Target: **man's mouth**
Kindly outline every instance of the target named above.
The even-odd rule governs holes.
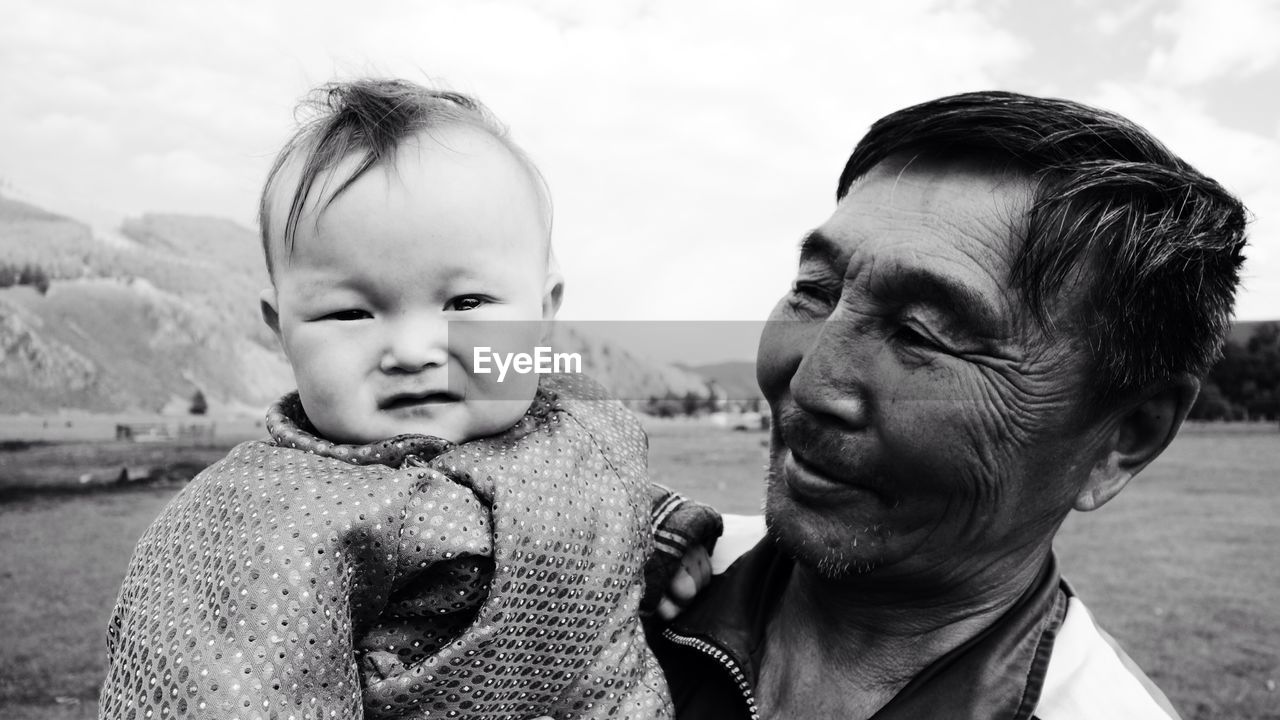
[[[886,479],[876,471],[865,455],[865,450],[832,435],[831,431],[798,412],[784,413],[778,425],[780,434],[782,455],[778,456],[781,476],[794,491],[814,499],[834,499],[836,495],[868,494],[888,503],[893,503],[892,494],[886,484]]]
[[[425,406],[438,405],[462,401],[462,396],[446,391],[430,391],[419,393],[401,393],[389,396],[380,400],[378,406],[380,410],[389,411],[417,408]]]
[[[820,488],[830,492],[836,491],[845,485],[838,474],[833,473],[808,461],[789,447],[784,455],[782,468],[790,484],[803,486],[811,492],[817,492]]]
[[[840,484],[849,472],[845,465],[846,458],[841,458],[840,443],[830,433],[809,420],[804,416],[796,414],[784,415],[778,425],[783,446],[791,458],[791,462],[808,473],[826,478],[829,482]]]
[[[883,491],[883,482],[878,479],[866,482],[842,472],[830,470],[828,466],[813,463],[791,449],[787,449],[780,465],[781,478],[794,493],[812,500],[822,502],[830,502],[839,497],[857,496],[872,497],[883,503],[893,505],[894,499]]]

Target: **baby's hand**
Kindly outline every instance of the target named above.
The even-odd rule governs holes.
[[[689,548],[681,560],[681,566],[672,577],[665,594],[658,606],[657,613],[662,619],[670,621],[681,613],[710,581],[712,573],[710,557],[705,546],[696,545]]]
[[[712,575],[724,572],[736,559],[756,545],[765,536],[764,516],[723,515],[724,532],[716,543],[714,554],[709,555],[705,546],[699,545],[690,548],[681,560],[681,568],[674,574],[665,594],[658,606],[657,613],[663,619],[669,621],[678,616],[711,581]]]
[[[741,515],[723,514],[722,518],[723,524],[723,533],[717,541],[711,559],[711,573],[720,575],[736,560],[759,543],[767,535],[764,515]]]

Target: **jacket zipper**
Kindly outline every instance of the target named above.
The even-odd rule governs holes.
[[[730,673],[738,688],[746,704],[751,720],[760,720],[753,692],[744,672],[732,657],[726,652],[713,644],[706,641],[677,634],[671,628],[663,629],[663,637],[675,644],[695,649],[715,660]]]

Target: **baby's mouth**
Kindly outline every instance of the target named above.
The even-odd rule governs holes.
[[[395,410],[419,407],[426,405],[442,404],[456,402],[462,399],[459,395],[445,391],[414,393],[403,393],[389,396],[380,400],[378,406],[380,410]]]

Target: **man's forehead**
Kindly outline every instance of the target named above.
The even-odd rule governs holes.
[[[851,182],[841,202],[872,185],[881,185],[887,182],[893,187],[905,184],[927,187],[941,200],[981,193],[1004,197],[1005,209],[1021,216],[1028,209],[1034,185],[1030,173],[1013,161],[981,155],[961,154],[945,156],[918,154],[895,154],[876,164],[866,173]]]
[[[1025,174],[993,163],[967,159],[940,161],[934,159],[895,156],[881,163],[852,183],[829,220],[820,228],[821,234],[838,244],[851,247],[873,240],[873,247],[886,253],[897,244],[906,244],[912,252],[932,252],[944,257],[956,253],[972,256],[976,253],[989,256],[975,259],[1010,265],[1022,242],[1033,192],[1032,180]]]
[[[1025,217],[1032,195],[1029,177],[989,163],[898,158],[877,166],[852,185],[829,220],[801,241],[801,262],[822,264],[852,280],[867,280],[873,292],[901,299],[917,296],[970,313],[989,329],[1023,325],[1020,296],[1012,287],[1012,268],[1024,238]]]

